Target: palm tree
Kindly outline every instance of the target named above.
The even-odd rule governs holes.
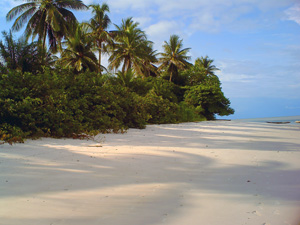
[[[94,42],[96,48],[98,52],[98,64],[101,65],[101,61],[102,55],[103,52],[107,52],[107,48],[106,44],[111,45],[113,44],[113,39],[111,34],[107,30],[109,26],[111,23],[111,21],[106,12],[109,12],[109,6],[105,3],[101,4],[103,5],[90,5],[89,8],[92,8],[92,13],[94,14],[93,18],[88,22],[90,23],[85,23],[89,28],[91,30],[90,34],[89,34]]]
[[[4,41],[4,43],[1,39],[0,44],[0,56],[3,61],[8,69],[16,70],[18,67],[18,53],[20,49],[18,43],[17,43],[13,40],[13,36],[11,31],[8,33],[4,31],[2,33]]]
[[[77,21],[74,15],[69,9],[79,10],[80,9],[87,9],[86,5],[83,4],[81,0],[26,0],[28,2],[15,7],[9,11],[6,17],[9,22],[16,17],[16,19],[12,27],[12,31],[19,31],[24,25],[27,21],[27,25],[25,31],[25,36],[27,40],[31,35],[33,40],[37,36],[40,43],[45,47],[46,45],[46,40],[47,36],[50,47],[50,49],[56,52],[61,41],[64,36],[65,38],[68,33],[68,30],[73,30],[71,29],[77,22]]]
[[[121,27],[116,25],[117,30],[114,32],[115,38],[115,42],[116,42],[111,55],[109,59],[110,64],[109,67],[111,69],[118,69],[122,64],[122,71],[123,73],[133,69],[136,74],[143,76],[143,68],[145,68],[144,64],[154,61],[154,54],[151,56],[149,53],[153,52],[152,47],[152,42],[148,41],[145,32],[138,28],[138,23],[133,21],[131,17],[127,19],[122,21]]]
[[[199,66],[199,67],[204,69],[205,71],[205,75],[207,76],[211,76],[215,75],[214,72],[214,71],[219,70],[216,66],[212,64],[214,60],[208,58],[210,57],[206,56],[205,57],[197,58],[195,61],[195,66]]]
[[[62,51],[62,56],[61,61],[62,65],[66,67],[67,68],[74,68],[76,72],[85,71],[87,68],[91,71],[99,71],[99,66],[97,61],[98,61],[96,56],[93,52],[93,45],[86,32],[84,31],[83,26],[79,25],[78,25],[75,31],[73,36],[70,36],[64,44],[68,47]]]
[[[126,87],[130,87],[130,85],[134,79],[135,75],[133,71],[130,68],[129,70],[125,72],[119,71],[116,73],[116,77],[115,80],[121,85]]]
[[[158,62],[157,56],[158,54],[156,50],[153,50],[153,43],[149,41],[150,42],[146,43],[145,54],[146,52],[146,57],[143,58],[142,61],[143,64],[141,70],[143,74],[143,76],[147,77],[152,76],[156,77],[158,74],[158,68],[154,64]]]
[[[43,69],[44,67],[48,67],[49,68],[54,67],[58,59],[58,57],[56,55],[52,54],[52,52],[48,50],[47,52],[47,48],[43,48],[42,44],[37,46],[38,50],[38,60],[40,68]]]
[[[165,41],[163,46],[164,52],[160,55],[163,56],[159,59],[159,63],[161,63],[160,67],[158,68],[161,70],[166,68],[169,73],[170,73],[170,77],[169,81],[172,81],[172,77],[173,77],[178,75],[178,69],[184,69],[190,66],[191,64],[186,60],[190,60],[192,58],[189,56],[187,56],[187,54],[190,49],[191,48],[186,48],[182,49],[183,44],[182,43],[182,38],[180,41],[179,36],[175,35],[171,35],[170,38],[169,42]]]
[[[12,31],[8,33],[4,31],[2,33],[5,42],[0,41],[0,56],[4,63],[7,69],[11,70],[15,70],[23,72],[35,72],[41,69],[41,67],[38,55],[39,54],[38,47],[38,42],[33,42],[29,44],[27,42],[23,37],[16,41],[13,38]]]

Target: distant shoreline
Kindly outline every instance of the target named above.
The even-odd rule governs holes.
[[[296,116],[292,116],[278,117],[269,117],[257,118],[241,119],[232,119],[232,121],[241,122],[290,122],[291,124],[295,124],[295,121],[299,121],[300,119],[300,115]]]

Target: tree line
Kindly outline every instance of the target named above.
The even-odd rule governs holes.
[[[58,137],[76,137],[82,133],[89,134],[112,131],[116,132],[124,130],[130,127],[141,128],[150,123],[171,123],[212,119],[217,115],[228,115],[234,113],[229,101],[221,90],[221,84],[214,72],[218,70],[211,59],[207,56],[197,58],[193,64],[188,61],[192,58],[188,55],[190,48],[183,48],[183,41],[178,35],[171,35],[169,40],[163,43],[163,52],[159,53],[153,49],[153,43],[148,39],[146,34],[132,18],[123,19],[121,25],[116,25],[113,31],[108,30],[112,23],[109,17],[109,7],[106,3],[86,6],[79,0],[30,0],[10,10],[7,15],[7,21],[14,20],[11,30],[2,32],[2,39],[0,43],[0,140],[8,142],[21,141],[27,137],[53,136]],[[92,17],[89,21],[79,23],[71,10],[91,9]],[[24,35],[16,41],[13,36],[13,31],[19,31],[25,26]],[[102,65],[102,58],[104,54],[108,55],[108,69]]]

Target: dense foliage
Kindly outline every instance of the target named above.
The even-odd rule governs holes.
[[[11,10],[8,15],[9,19],[14,18],[18,13],[23,12],[19,18],[24,18],[14,23],[14,29],[21,26],[29,19],[25,33],[27,35],[38,35],[38,41],[30,43],[25,39],[14,40],[12,32],[3,32],[3,39],[0,43],[0,142],[22,142],[24,138],[48,136],[55,137],[82,137],[82,134],[91,135],[101,132],[121,132],[129,128],[144,128],[146,124],[172,123],[215,119],[215,115],[228,115],[235,112],[230,107],[230,102],[224,95],[221,89],[221,83],[213,71],[218,70],[207,56],[196,59],[194,64],[189,63],[188,48],[183,48],[183,41],[176,35],[171,35],[169,41],[164,43],[165,52],[158,54],[153,48],[153,43],[147,39],[146,35],[131,18],[122,21],[121,27],[116,25],[116,30],[110,32],[106,31],[111,21],[105,12],[109,12],[108,5],[92,5],[94,16],[89,22],[78,24],[76,18],[60,16],[56,19],[43,3],[54,4],[58,11],[67,12],[62,8],[77,9],[85,7],[81,1],[33,0]],[[52,15],[51,21],[44,20],[37,26],[32,25],[34,19],[39,12]],[[101,64],[101,53],[109,53],[109,73]],[[73,18],[68,33],[64,33],[66,23]],[[39,31],[43,26],[50,30],[47,34]],[[61,27],[54,23],[55,19],[62,21]],[[45,46],[45,38],[49,37],[49,47]],[[54,54],[56,50],[60,50],[59,58]],[[69,4],[57,4],[62,1]]]

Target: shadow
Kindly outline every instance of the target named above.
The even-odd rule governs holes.
[[[300,152],[300,144],[290,143],[283,141],[277,136],[267,132],[261,131],[265,126],[257,128],[247,124],[240,129],[227,124],[218,128],[209,123],[203,125],[199,124],[179,125],[152,125],[143,130],[130,129],[127,134],[111,134],[105,135],[106,139],[101,148],[87,147],[91,142],[75,140],[65,140],[45,139],[34,141],[29,141],[22,145],[9,146],[5,145],[0,147],[0,208],[4,209],[0,215],[5,224],[141,224],[149,225],[158,224],[169,216],[181,213],[183,207],[192,209],[194,205],[189,205],[188,197],[190,192],[227,195],[234,201],[252,201],[256,197],[258,202],[263,200],[282,201],[291,202],[300,201],[300,171],[299,167],[292,169],[289,163],[272,160],[259,161],[259,164],[231,165],[222,163],[219,159],[202,154],[214,149],[223,150],[271,151]],[[27,205],[28,209],[21,208],[23,215],[11,217],[7,216],[14,211],[18,204]],[[243,132],[235,142],[236,131]],[[48,210],[54,210],[50,213],[54,217],[49,217]],[[123,148],[130,148],[126,152],[122,152]],[[63,209],[61,214],[55,207]],[[40,213],[33,212],[40,209]]]
[[[201,122],[199,123],[188,123],[188,127],[184,124],[158,125],[152,125],[147,127],[145,133],[143,130],[131,129],[127,132],[132,136],[131,139],[123,138],[122,134],[116,134],[118,135],[112,134],[106,135],[108,138],[113,135],[117,142],[113,144],[122,146],[125,145],[136,146],[140,145],[142,139],[143,146],[154,146],[177,147],[198,148],[202,149],[209,145],[210,148],[227,149],[271,151],[299,151],[299,144],[294,144],[293,141],[298,136],[290,137],[288,133],[283,139],[281,134],[285,131],[281,128],[271,128],[275,125],[256,125],[249,123],[245,123],[241,124],[225,122],[224,123],[216,122]],[[292,128],[287,131],[291,132],[300,133],[300,129],[294,131]]]

